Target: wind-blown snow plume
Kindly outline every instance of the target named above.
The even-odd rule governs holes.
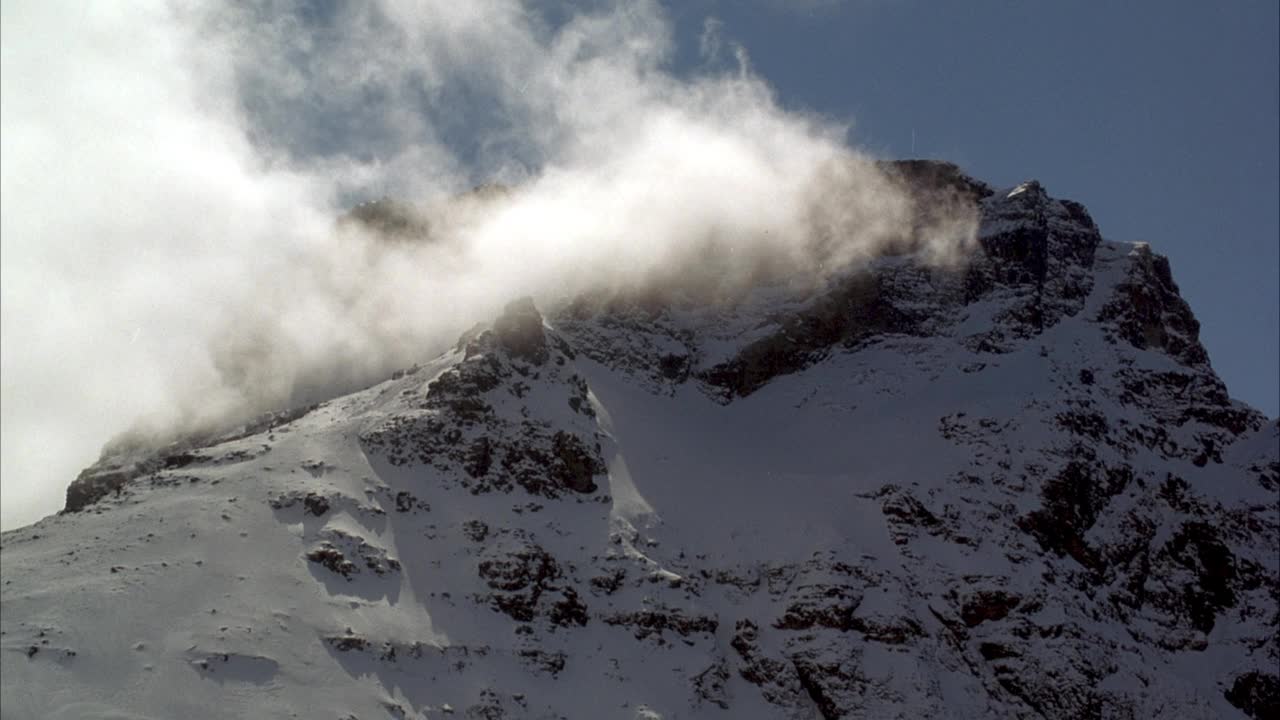
[[[11,526],[56,509],[65,485],[109,437],[137,423],[159,432],[196,427],[352,387],[422,358],[517,294],[553,299],[593,286],[630,284],[689,259],[708,243],[747,266],[767,253],[805,272],[831,272],[902,236],[911,223],[911,201],[868,160],[846,147],[844,126],[780,109],[767,85],[745,65],[678,76],[671,70],[672,29],[658,4],[610,3],[571,17],[551,17],[510,1],[460,2],[379,2],[135,7],[6,2],[3,20],[3,523]],[[355,201],[385,195],[429,209],[430,241],[384,242],[334,220]],[[973,237],[972,219],[938,227],[933,250],[941,256]],[[458,200],[469,187],[491,180],[511,189]]]

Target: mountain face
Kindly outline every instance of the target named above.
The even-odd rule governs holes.
[[[543,309],[519,299],[491,324],[468,331],[451,351],[360,392],[273,416],[218,437],[190,438],[160,450],[117,444],[69,487],[65,512],[3,536],[2,692],[6,717],[593,718],[1199,718],[1280,716],[1280,424],[1229,398],[1198,339],[1198,325],[1162,258],[1145,246],[1105,241],[1081,204],[1051,198],[1037,182],[997,191],[940,162],[892,166],[924,201],[937,193],[961,198],[980,212],[979,243],[962,262],[940,269],[907,252],[886,255],[813,288],[764,283],[723,304],[675,293],[601,293]]]

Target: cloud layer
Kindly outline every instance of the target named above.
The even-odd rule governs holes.
[[[64,487],[109,438],[135,425],[161,432],[196,427],[353,387],[423,358],[513,297],[526,294],[550,301],[592,286],[630,284],[681,261],[708,241],[742,258],[769,252],[815,272],[845,266],[905,232],[911,204],[870,162],[845,146],[845,127],[781,109],[738,47],[732,69],[713,62],[724,43],[719,25],[707,21],[705,71],[678,78],[670,69],[672,30],[659,5],[643,1],[597,5],[589,12],[554,17],[505,0],[462,2],[383,2],[132,7],[110,4],[5,3],[3,20],[2,217],[2,523],[9,528],[60,508]],[[433,243],[385,243],[333,223],[354,201],[385,195],[433,208]],[[513,189],[488,201],[455,199],[472,185],[500,181]],[[963,241],[972,229],[962,225],[939,233],[939,249]]]

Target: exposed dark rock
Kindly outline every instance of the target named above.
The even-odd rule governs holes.
[[[663,377],[676,381],[682,381],[688,378],[692,365],[692,360],[688,355],[666,354],[659,358],[659,369]]]
[[[280,411],[265,413],[241,425],[204,432],[194,432],[175,439],[171,436],[160,440],[149,434],[134,432],[125,433],[109,442],[96,463],[79,474],[66,490],[66,501],[63,512],[78,512],[113,493],[119,495],[127,483],[137,478],[206,462],[209,458],[196,450],[234,441],[282,427],[296,421],[317,408],[317,403]]]
[[[979,651],[983,658],[990,661],[1020,656],[1022,654],[1011,648],[997,643],[987,642],[982,642],[979,646]]]
[[[575,412],[590,418],[595,418],[595,410],[592,408],[589,396],[589,389],[585,380],[580,376],[575,374],[569,378],[568,383],[572,389],[572,393],[568,399],[568,403],[571,409]]]
[[[800,653],[791,658],[800,685],[818,710],[823,720],[838,720],[857,715],[856,697],[859,678],[855,667],[849,661],[826,660],[821,662],[810,654]]]
[[[518,622],[531,622],[539,615],[541,601],[544,596],[558,588],[558,581],[564,576],[561,567],[547,551],[535,544],[527,544],[513,552],[507,552],[494,559],[487,559],[479,563],[477,570],[480,577],[493,592],[485,597],[494,609],[507,615]]]
[[[507,444],[501,463],[504,473],[531,494],[552,498],[559,497],[563,492],[590,493],[598,489],[592,478],[605,472],[605,466],[597,448],[589,449],[576,435],[559,430],[549,437],[541,427],[526,423],[522,425],[520,436]]]
[[[725,710],[730,710],[730,705],[726,685],[730,677],[727,665],[724,661],[720,660],[695,675],[692,681],[695,697],[698,702],[705,702],[713,704]]]
[[[463,523],[463,532],[470,541],[477,542],[483,542],[489,533],[489,526],[484,522],[480,520],[469,520]]]
[[[337,636],[326,637],[324,641],[336,650],[340,652],[363,651],[369,648],[371,644],[366,638],[348,633],[348,634]]]
[[[1017,595],[1002,591],[982,591],[970,596],[965,602],[961,610],[961,618],[967,627],[974,627],[984,622],[1001,620],[1007,616],[1009,612],[1018,607],[1021,600]]]
[[[613,594],[621,587],[626,575],[626,569],[619,567],[606,574],[591,578],[590,582],[591,586],[603,592],[607,595]]]
[[[509,592],[513,592],[531,588],[540,591],[546,587],[547,583],[561,576],[561,570],[553,557],[543,549],[535,545],[531,545],[521,550],[507,555],[500,559],[482,561],[478,566],[479,575],[491,589]]]
[[[419,510],[430,510],[429,504],[421,501],[408,491],[397,491],[395,498],[395,503],[396,511],[401,513]]]
[[[880,162],[879,166],[890,175],[900,179],[923,200],[929,200],[949,194],[975,202],[991,195],[992,191],[989,186],[968,176],[956,165],[949,162],[933,160],[912,159]]]
[[[339,530],[327,529],[320,533],[323,538],[319,545],[305,554],[306,559],[350,580],[352,576],[361,572],[360,566],[355,560],[362,560],[364,568],[380,576],[401,571],[401,564],[398,560],[388,557],[385,550],[374,546],[360,538]]]
[[[1107,437],[1109,429],[1105,416],[1097,412],[1070,411],[1058,414],[1057,419],[1059,426],[1074,434],[1090,438],[1096,442],[1101,442]]]
[[[549,356],[546,337],[543,330],[543,318],[534,305],[531,298],[523,298],[507,304],[503,313],[494,323],[493,329],[500,345],[512,355],[534,365],[545,363]]]
[[[194,463],[204,462],[209,461],[207,457],[198,453],[192,452],[179,452],[174,454],[163,457],[161,461],[161,467],[164,469],[176,469],[185,467]]]
[[[926,508],[913,496],[907,492],[901,492],[894,488],[887,496],[882,505],[882,512],[893,525],[903,525],[922,528],[926,530],[933,530],[941,528],[942,524],[941,520]],[[893,537],[896,544],[907,544],[909,537],[903,533],[895,533]]]
[[[862,633],[866,640],[887,645],[902,645],[913,639],[926,636],[924,629],[912,618],[901,616],[883,620],[857,616],[855,614],[850,625],[852,630]]]
[[[478,438],[471,443],[467,452],[464,468],[468,474],[475,478],[481,477],[487,474],[492,464],[493,458],[492,443],[486,435]]]
[[[577,436],[558,430],[552,438],[552,447],[555,459],[555,463],[550,470],[553,479],[568,489],[581,493],[592,493],[598,488],[592,479],[605,471],[603,464],[593,453],[589,452]]]
[[[1084,460],[1072,460],[1054,477],[1046,483],[1042,491],[1043,507],[1020,520],[1019,527],[1033,535],[1043,548],[1072,557],[1085,567],[1096,570],[1101,568],[1101,559],[1096,550],[1090,547],[1084,537],[1109,499],[1125,489],[1133,477],[1132,470],[1126,467],[1100,469]]]
[[[582,420],[569,428],[590,432],[596,428],[586,381],[564,365],[569,350],[558,337],[549,343],[541,320],[530,302],[513,302],[499,327],[463,339],[465,359],[441,373],[428,384],[426,395],[413,410],[427,411],[391,415],[361,432],[360,439],[369,452],[383,454],[392,465],[431,465],[474,494],[514,491],[518,486],[531,494],[554,499],[570,493],[591,493],[598,490],[593,478],[606,472],[598,443],[590,444],[579,434],[558,426],[557,414],[544,406],[524,405],[513,411],[506,402],[524,399],[534,381],[564,391],[564,398]],[[527,363],[535,361],[546,364],[540,369]],[[508,357],[524,357],[522,361],[510,362]],[[545,362],[554,355],[556,363]]]
[[[730,646],[738,656],[738,673],[744,680],[760,688],[761,695],[766,701],[782,708],[797,708],[803,706],[800,698],[805,691],[799,680],[794,663],[771,657],[759,647],[759,629],[750,619],[738,620]]]
[[[807,309],[784,318],[775,333],[746,345],[732,359],[701,372],[700,377],[707,384],[722,391],[726,399],[748,396],[777,376],[798,372],[824,357],[825,352],[834,345],[854,346],[878,335],[889,333],[911,334],[916,328],[915,320],[894,306],[882,290],[879,277],[873,274],[860,274],[849,278],[814,302]]]
[[[990,257],[1011,263],[1024,272],[1008,274],[1006,280],[1007,284],[1034,284],[1043,282],[1048,272],[1049,247],[1047,221],[1045,215],[1048,197],[1043,187],[1035,180],[1022,186],[1015,199],[1006,202],[1006,214],[1018,219],[1018,223],[1010,223],[1008,229],[982,237],[983,248]]]
[[[321,516],[328,512],[330,508],[330,504],[328,499],[321,495],[312,493],[308,493],[303,501],[306,511],[315,516]]]
[[[1272,719],[1280,717],[1280,676],[1254,671],[1236,677],[1231,686],[1224,694],[1228,702],[1256,720]]]
[[[836,584],[820,584],[800,588],[797,593],[798,597],[786,608],[784,615],[773,623],[774,628],[790,630],[807,630],[815,627],[824,627],[842,631],[847,631],[855,629],[854,613],[862,599],[861,593],[851,586]]]
[[[305,557],[310,561],[321,565],[332,572],[341,575],[349,580],[351,575],[359,572],[359,567],[347,559],[341,550],[328,543],[324,544],[308,552]]]
[[[636,638],[641,640],[655,635],[661,644],[665,632],[670,631],[684,638],[696,633],[714,635],[719,622],[714,618],[706,616],[690,616],[677,609],[671,608],[653,608],[643,610],[609,615],[602,618],[606,624],[631,627]]]
[[[98,471],[91,468],[81,472],[77,478],[66,490],[65,512],[75,512],[81,510],[112,492],[119,494],[125,483],[143,473],[129,470]]]
[[[1100,310],[1098,320],[1112,324],[1119,336],[1136,348],[1163,351],[1187,366],[1200,367],[1208,363],[1208,355],[1199,341],[1199,324],[1174,283],[1167,258],[1152,253],[1147,245],[1139,245],[1134,251],[1128,280],[1118,286],[1115,298]]]
[[[978,542],[973,533],[958,527],[954,517],[940,516],[927,508],[907,490],[890,485],[881,489],[876,495],[885,497],[881,509],[886,519],[893,542],[898,545],[906,545],[922,533],[961,545],[976,546]],[[959,474],[955,480],[969,484],[981,484],[984,480],[978,476]]]
[[[536,672],[546,674],[554,677],[565,668],[567,657],[565,653],[558,651],[550,652],[538,649],[521,649],[517,654],[526,664]]]
[[[1182,593],[1183,606],[1194,628],[1206,633],[1213,629],[1217,615],[1237,602],[1234,587],[1237,576],[1236,559],[1220,538],[1216,529],[1205,522],[1191,522],[1183,525],[1162,550],[1175,563],[1195,573],[1196,582],[1185,586]]]
[[[580,600],[576,592],[571,588],[566,588],[562,591],[562,598],[553,604],[549,613],[549,621],[556,626],[567,626],[572,625],[585,626],[589,619],[587,606]]]

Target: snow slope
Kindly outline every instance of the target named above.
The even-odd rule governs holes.
[[[942,271],[908,254],[886,257],[804,292],[773,284],[716,307],[672,291],[660,301],[620,292],[539,310],[522,300],[446,354],[361,392],[272,417],[221,438],[194,439],[160,450],[114,446],[68,490],[69,511],[2,536],[0,708],[7,717],[658,718],[1269,717],[1279,700],[1280,425],[1228,397],[1197,340],[1198,328],[1161,258],[1138,246],[1103,241],[1082,206],[1052,199],[1035,182],[998,192],[938,163],[897,167],[919,193],[960,192],[981,210],[981,242],[964,265]]]

